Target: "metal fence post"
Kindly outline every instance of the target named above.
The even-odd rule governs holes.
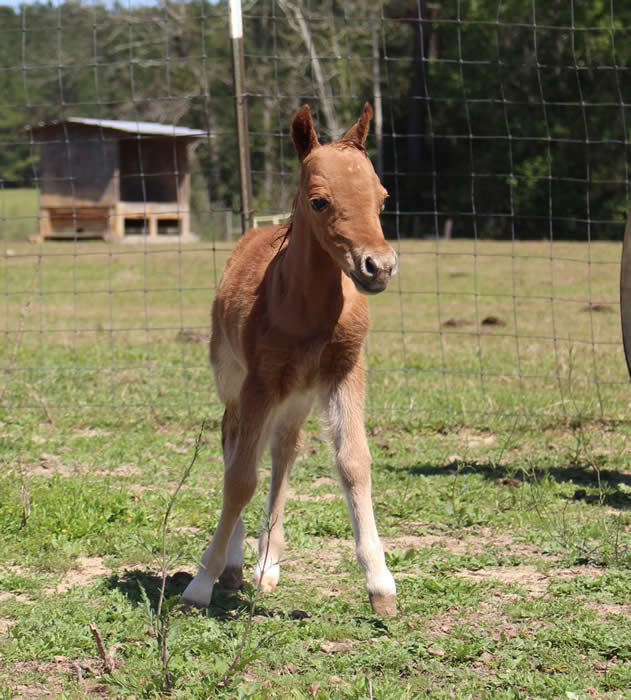
[[[245,91],[245,70],[243,44],[243,34],[241,4],[241,0],[230,0],[230,32],[232,48],[233,68],[233,79],[235,98],[235,110],[237,126],[237,135],[239,155],[239,164],[241,195],[241,212],[242,234],[253,227],[253,213],[250,156],[248,133],[247,98]]]

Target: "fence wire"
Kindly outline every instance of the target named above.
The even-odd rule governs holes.
[[[338,137],[355,122],[366,100],[376,111],[367,149],[390,195],[383,217],[384,231],[398,246],[402,270],[385,293],[371,300],[373,326],[368,345],[370,415],[433,424],[487,421],[495,417],[526,422],[629,419],[628,384],[619,328],[618,284],[620,248],[629,196],[628,132],[631,53],[631,9],[619,1],[599,4],[496,1],[463,2],[258,0],[244,5],[247,97],[255,214],[261,223],[289,213],[297,182],[297,162],[288,134],[292,114],[302,103],[310,103],[322,141]],[[0,225],[3,294],[1,406],[7,417],[20,412],[53,420],[121,420],[220,412],[207,363],[210,303],[224,262],[238,234],[240,203],[227,6],[202,1],[100,4],[71,2],[0,7]]]

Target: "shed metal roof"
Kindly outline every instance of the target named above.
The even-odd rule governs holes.
[[[74,117],[70,117],[63,120],[44,123],[40,123],[36,128],[66,123],[72,123],[103,128],[131,134],[197,138],[208,136],[205,131],[172,125],[134,120],[113,120],[93,118]]]

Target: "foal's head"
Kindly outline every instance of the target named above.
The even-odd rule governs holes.
[[[367,103],[359,120],[342,139],[326,145],[320,145],[315,132],[309,106],[305,105],[295,114],[291,127],[291,135],[302,166],[300,188],[295,205],[302,221],[306,220],[321,246],[353,281],[358,291],[369,295],[384,291],[390,278],[398,269],[397,255],[384,238],[379,216],[384,207],[387,192],[380,182],[363,146],[367,137],[372,110]]]

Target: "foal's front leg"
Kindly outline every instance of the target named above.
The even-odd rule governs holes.
[[[371,459],[365,431],[363,414],[364,398],[364,368],[361,362],[340,382],[323,395],[323,407],[328,420],[336,456],[337,467],[346,497],[355,536],[357,559],[365,574],[366,586],[372,608],[375,613],[392,616],[397,614],[395,581],[386,565],[384,553],[377,531],[371,499]]]
[[[243,576],[243,543],[245,535],[245,528],[241,517],[239,517],[228,545],[226,563],[225,567],[219,578],[219,585],[226,590],[235,590],[241,587]],[[224,464],[227,465],[231,462],[237,439],[239,421],[238,404],[227,403],[222,423],[222,448],[224,459]]]
[[[265,400],[264,390],[258,383],[246,382],[240,396],[238,418],[238,425],[233,449],[224,449],[225,468],[224,477],[223,505],[218,524],[211,542],[202,557],[198,573],[183,593],[183,602],[204,608],[210,604],[215,580],[224,570],[234,547],[241,538],[239,531],[241,512],[254,495],[257,479],[257,465],[266,441],[270,415],[270,410]],[[232,543],[235,528],[237,533]]]
[[[253,579],[255,584],[260,584],[262,592],[271,592],[276,588],[280,575],[280,562],[284,549],[283,514],[287,495],[288,477],[297,455],[301,440],[301,428],[311,408],[313,401],[313,394],[304,394],[287,400],[277,419],[272,431],[270,448],[272,464],[272,474],[267,509],[267,523],[259,538],[259,556]]]

